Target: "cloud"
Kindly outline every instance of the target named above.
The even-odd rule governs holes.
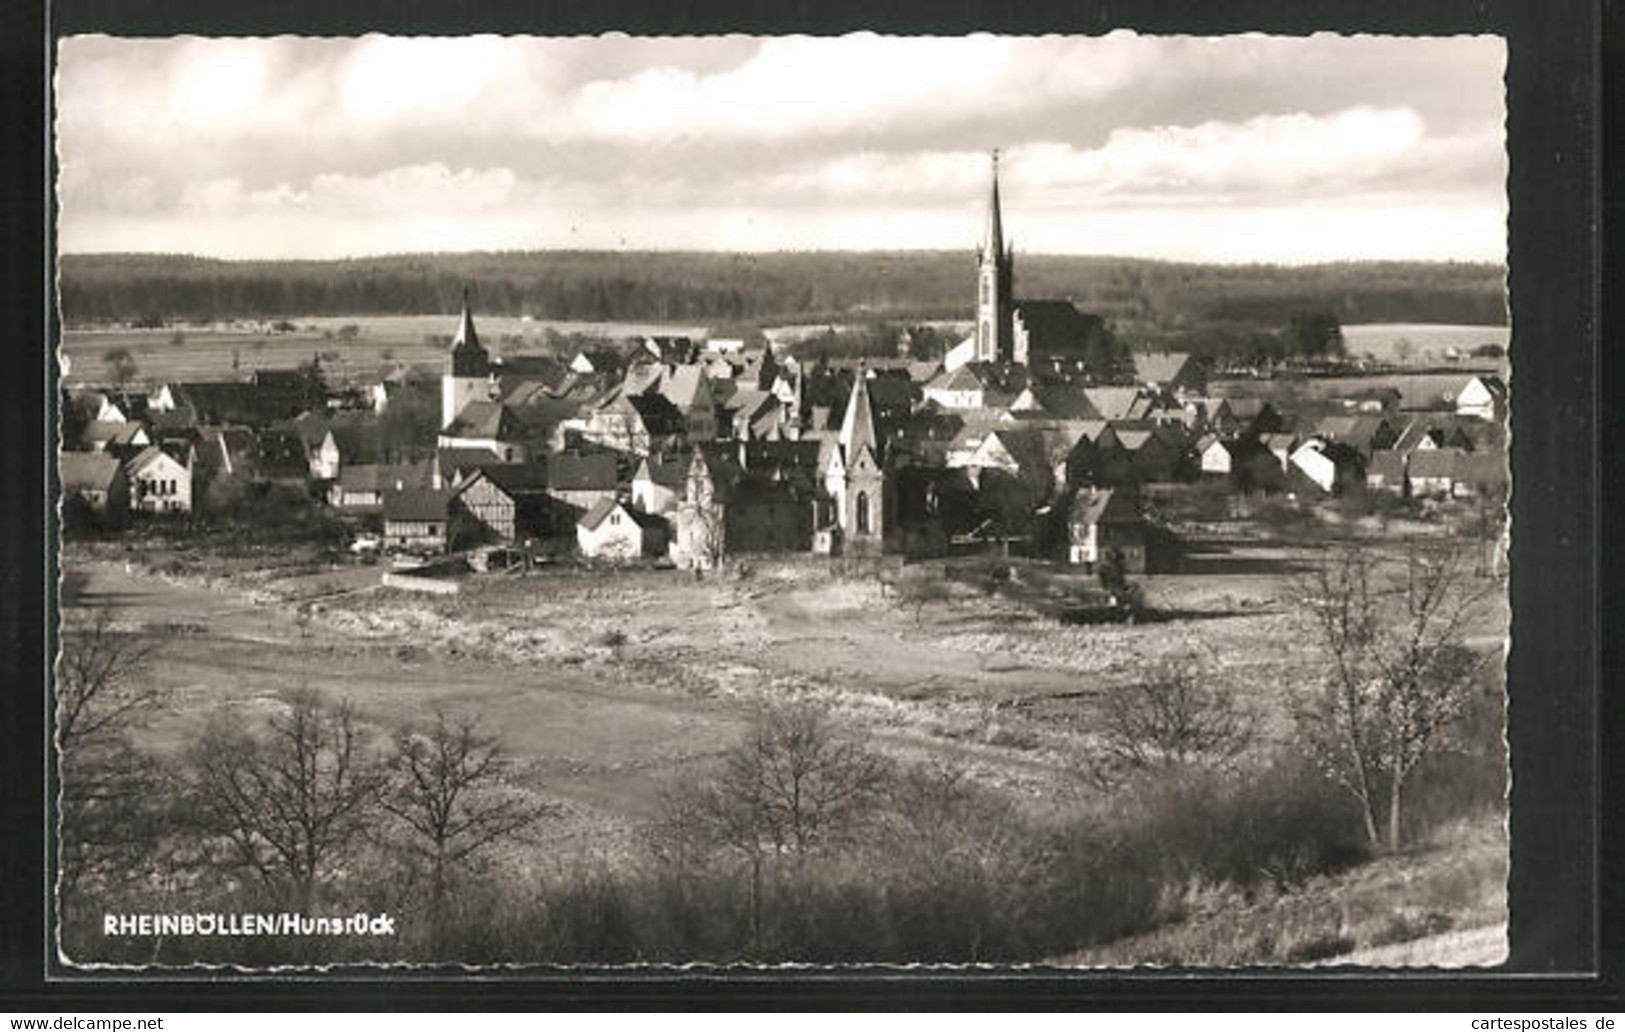
[[[63,41],[59,71],[61,240],[70,248],[350,254],[415,247],[610,246],[960,246],[985,197],[988,148],[1003,147],[1007,203],[1036,217],[1023,239],[1033,245],[1050,225],[1058,248],[1077,249],[1082,220],[1093,220],[1088,250],[1175,246],[1175,221],[1164,233],[1134,232],[1119,215],[1179,209],[1192,227],[1218,211],[1426,209],[1485,212],[1494,237],[1505,205],[1501,41],[1490,39],[1147,37],[1118,32],[1104,37],[834,37],[655,39],[602,38],[118,39],[83,37]],[[1254,234],[1227,242],[1237,252],[1269,246]],[[1121,247],[1092,234],[1108,224],[1125,235]]]

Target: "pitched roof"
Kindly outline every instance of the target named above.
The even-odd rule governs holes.
[[[444,521],[448,517],[450,502],[457,492],[450,489],[408,488],[403,490],[386,492],[383,497],[382,508],[385,520],[424,522]]]
[[[1119,386],[1084,387],[1083,393],[1102,419],[1117,420],[1130,417],[1141,394],[1140,388]]]
[[[567,452],[549,456],[546,463],[549,488],[556,490],[612,490],[617,487],[619,478],[617,461],[614,455],[606,453],[583,454]]]
[[[429,462],[406,464],[347,464],[341,468],[338,482],[343,490],[355,492],[379,492],[410,487],[424,488],[429,486],[433,478]]]
[[[109,490],[121,466],[117,459],[100,452],[80,452],[66,451],[59,454],[58,473],[63,492],[78,490]]]
[[[1409,459],[1409,476],[1416,478],[1456,478],[1460,461],[1466,458],[1467,454],[1455,449],[1440,448],[1415,452]]]
[[[1137,352],[1133,355],[1136,377],[1143,382],[1164,385],[1172,383],[1180,376],[1186,373],[1192,363],[1192,355],[1181,352]]]
[[[544,492],[549,486],[549,468],[545,462],[528,462],[524,463],[504,463],[482,466],[478,473],[512,497]]]
[[[466,403],[446,428],[441,433],[446,436],[500,440],[509,440],[517,430],[517,423],[510,409],[501,402],[475,399]]]

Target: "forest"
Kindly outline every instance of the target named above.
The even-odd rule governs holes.
[[[179,255],[121,254],[63,255],[60,262],[61,313],[68,327],[121,323],[155,326],[239,318],[455,313],[468,286],[482,313],[554,320],[641,320],[746,323],[954,319],[968,316],[976,256],[952,251],[726,253],[566,251],[398,255],[333,261],[234,261]],[[1152,337],[1174,336],[1196,325],[1283,326],[1299,311],[1325,312],[1341,323],[1418,322],[1502,325],[1507,321],[1504,267],[1487,263],[1354,262],[1301,266],[1193,264],[1126,258],[1017,254],[1016,287],[1018,297],[1068,299],[1124,328]]]

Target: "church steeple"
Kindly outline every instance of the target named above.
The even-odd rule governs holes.
[[[1011,293],[1013,257],[1004,240],[998,176],[1000,155],[996,149],[992,154],[992,172],[987,227],[979,256],[975,359],[979,361],[1010,361],[1014,358]]]
[[[871,403],[866,384],[866,369],[860,368],[857,373],[852,392],[844,413],[838,439],[849,469],[865,447],[878,459],[878,448]]]
[[[447,426],[470,400],[488,400],[490,396],[490,362],[488,353],[480,344],[472,315],[468,288],[465,287],[460,322],[452,342],[442,379],[442,426]]]
[[[1002,256],[1004,252],[1001,209],[998,178],[999,153],[996,148],[991,154],[992,172],[988,219],[983,247],[984,255]]]

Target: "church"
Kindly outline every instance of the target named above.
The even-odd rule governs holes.
[[[947,354],[944,365],[949,372],[971,363],[1014,364],[1041,379],[1084,379],[1103,382],[1117,377],[1122,355],[1102,317],[1080,311],[1067,300],[1017,300],[1013,293],[1015,246],[1005,242],[998,175],[998,151],[992,156],[992,179],[985,232],[978,251],[976,316],[973,334]]]

